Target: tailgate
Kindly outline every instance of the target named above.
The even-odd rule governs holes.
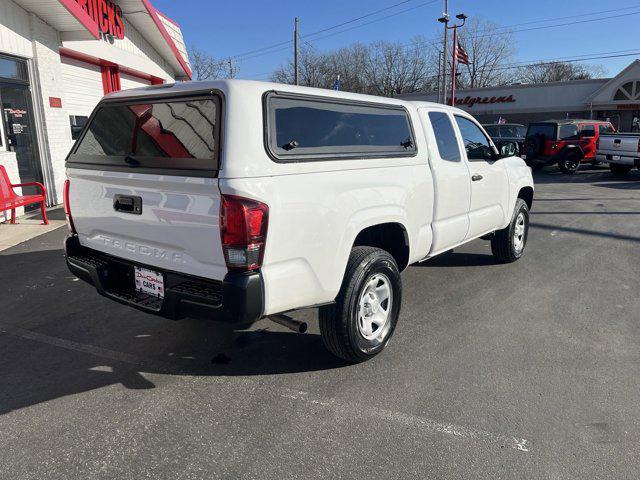
[[[221,244],[219,223],[220,193],[217,181],[221,101],[215,94],[205,96],[103,101],[96,109],[67,160],[67,173],[69,180],[69,204],[73,221],[81,245],[134,262],[163,269],[222,281],[227,271]]]
[[[227,272],[221,244],[219,225],[220,195],[216,178],[195,178],[82,170],[70,168],[67,172],[70,182],[69,199],[73,220],[81,245],[141,264],[216,280],[222,280]],[[141,211],[132,213],[115,209],[114,204],[116,199],[139,199]]]
[[[608,134],[606,135],[601,135],[599,139],[597,152],[602,155],[603,154],[628,156],[637,157],[640,150],[640,136],[632,134],[626,135],[618,135]]]

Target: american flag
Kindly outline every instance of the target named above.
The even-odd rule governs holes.
[[[455,58],[457,58],[458,62],[458,63],[468,65],[470,64],[469,56],[462,46],[458,40],[455,50]]]

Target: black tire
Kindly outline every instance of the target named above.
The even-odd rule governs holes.
[[[509,225],[504,229],[496,231],[491,243],[491,247],[493,255],[499,263],[510,263],[514,262],[523,256],[527,242],[529,226],[529,210],[525,201],[518,197],[515,207],[513,216]],[[524,230],[522,236],[522,247],[519,249],[516,248],[514,238],[516,231],[516,226],[519,222],[521,213],[524,223]]]
[[[319,313],[319,325],[322,339],[325,346],[333,355],[353,363],[363,362],[377,355],[385,348],[395,329],[399,317],[402,290],[400,273],[394,258],[387,252],[378,248],[360,246],[352,249],[341,288],[334,304],[321,307]],[[391,293],[390,306],[387,300],[388,318],[379,332],[380,338],[368,340],[361,331],[360,320],[360,301],[369,283],[377,275],[381,275],[388,280]],[[379,303],[379,308],[383,308],[383,303]],[[373,329],[372,334],[378,331]]]
[[[631,171],[633,167],[629,165],[624,165],[620,164],[610,163],[609,165],[611,173],[614,175],[626,175]]]
[[[563,158],[559,160],[558,165],[563,174],[575,174],[580,167],[582,157],[579,153],[575,152],[571,152],[563,156]]]

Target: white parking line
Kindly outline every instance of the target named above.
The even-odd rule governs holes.
[[[274,394],[281,397],[303,402],[308,405],[329,408],[337,414],[346,417],[371,417],[396,424],[401,424],[414,429],[466,439],[478,440],[491,443],[529,453],[531,442],[525,439],[514,436],[497,434],[481,430],[449,423],[438,422],[424,417],[357,403],[344,403],[332,398],[327,399],[314,396],[306,392],[280,387],[272,388],[259,381],[244,378],[237,379],[237,383],[249,383],[253,388],[270,390]],[[65,349],[89,354],[98,357],[139,366],[153,366],[157,372],[165,371],[169,374],[178,371],[177,365],[172,365],[166,362],[149,361],[143,358],[125,353],[60,338],[20,328],[6,327],[0,327],[0,334],[7,334],[21,338]]]
[[[405,425],[411,428],[463,438],[483,441],[493,443],[503,447],[508,447],[524,452],[529,452],[531,445],[529,440],[513,436],[497,434],[481,430],[449,423],[442,423],[420,416],[384,409],[369,405],[363,405],[355,403],[341,403],[334,399],[323,399],[315,397],[307,392],[287,389],[281,389],[280,396],[307,403],[311,405],[318,405],[332,410],[341,415],[351,417],[372,417],[393,423]]]

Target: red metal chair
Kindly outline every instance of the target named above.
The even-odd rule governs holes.
[[[20,207],[37,203],[41,203],[41,210],[44,226],[49,224],[46,214],[46,197],[47,193],[44,185],[38,182],[32,182],[21,184],[11,184],[10,180],[4,167],[0,164],[0,211],[4,211],[11,210],[11,225],[16,223],[15,209]],[[38,187],[42,193],[35,195],[17,195],[13,189],[17,187],[25,187],[30,186]]]

